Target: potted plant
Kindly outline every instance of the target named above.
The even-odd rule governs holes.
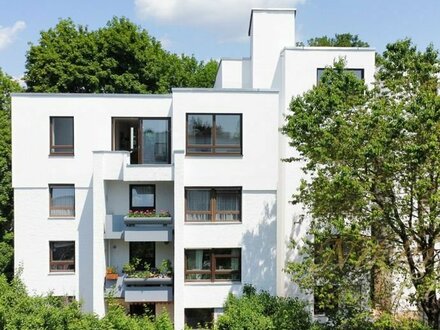
[[[110,266],[106,268],[106,279],[109,280],[117,280],[119,275],[118,275],[116,267],[112,266]]]

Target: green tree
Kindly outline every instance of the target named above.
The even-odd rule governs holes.
[[[304,244],[294,244],[304,258],[303,262],[291,262],[286,269],[302,287],[318,295],[322,304],[341,327],[353,315],[360,315],[368,303],[368,285],[376,283],[375,274],[387,274],[414,289],[413,302],[420,307],[432,328],[439,329],[440,304],[437,294],[440,274],[437,243],[440,239],[440,157],[440,98],[438,94],[440,64],[437,52],[431,45],[423,52],[417,50],[408,39],[388,45],[383,55],[379,57],[375,86],[370,90],[350,72],[345,71],[343,62],[335,63],[334,67],[326,70],[319,84],[303,95],[293,98],[290,107],[291,112],[283,131],[290,139],[290,145],[298,151],[309,179],[303,180],[294,202],[303,204],[305,212],[311,216],[309,234],[312,239],[305,239]],[[387,281],[385,286],[389,293],[398,281]],[[373,286],[372,293],[377,294]]]
[[[12,277],[13,245],[12,239],[13,221],[13,196],[11,184],[11,133],[10,110],[10,93],[14,92],[18,92],[22,90],[19,84],[6,74],[0,69],[0,273],[6,273]]]
[[[215,79],[217,64],[214,60],[207,63],[197,61],[193,56],[178,55],[170,53],[163,49],[159,41],[149,35],[147,31],[134,24],[126,18],[115,18],[108,22],[106,26],[90,32],[87,27],[75,24],[71,19],[60,20],[56,26],[46,31],[42,31],[38,44],[31,46],[27,54],[25,81],[30,92],[61,92],[84,93],[167,93],[174,87],[212,87]]]
[[[358,35],[353,35],[349,33],[344,33],[342,34],[335,34],[335,37],[331,37],[325,36],[312,38],[307,41],[308,46],[323,47],[369,47],[369,43],[360,40]]]

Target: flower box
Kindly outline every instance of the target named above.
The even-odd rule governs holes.
[[[147,224],[162,224],[164,225],[173,223],[172,222],[172,217],[137,217],[125,216],[124,218],[124,222],[126,225]]]
[[[166,285],[170,285],[174,282],[173,281],[171,277],[160,277],[140,278],[132,278],[128,276],[124,278],[124,283],[125,285],[138,286],[153,286]]]

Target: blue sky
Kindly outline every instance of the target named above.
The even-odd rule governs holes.
[[[387,43],[409,36],[422,49],[432,42],[436,48],[440,49],[440,0],[434,0],[242,0],[55,0],[0,0],[0,67],[6,72],[15,77],[21,77],[25,70],[25,55],[30,43],[38,42],[39,32],[54,26],[60,18],[71,17],[76,24],[88,25],[91,30],[103,26],[114,16],[125,16],[149,31],[151,35],[162,41],[165,48],[176,53],[194,54],[200,60],[224,57],[240,57],[249,55],[247,32],[250,8],[255,7],[297,7],[297,39],[304,41],[312,37],[347,32],[357,34],[380,52],[384,50]]]

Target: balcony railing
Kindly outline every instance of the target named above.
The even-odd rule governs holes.
[[[120,298],[124,298],[125,302],[169,302],[173,301],[173,279],[168,277],[162,278],[131,278],[126,275],[118,277],[117,281],[106,280],[105,287],[105,292],[108,297]]]
[[[169,242],[173,240],[173,221],[171,217],[157,217],[139,218],[129,217],[122,215],[106,215],[104,238],[107,239],[123,239],[128,242]]]

